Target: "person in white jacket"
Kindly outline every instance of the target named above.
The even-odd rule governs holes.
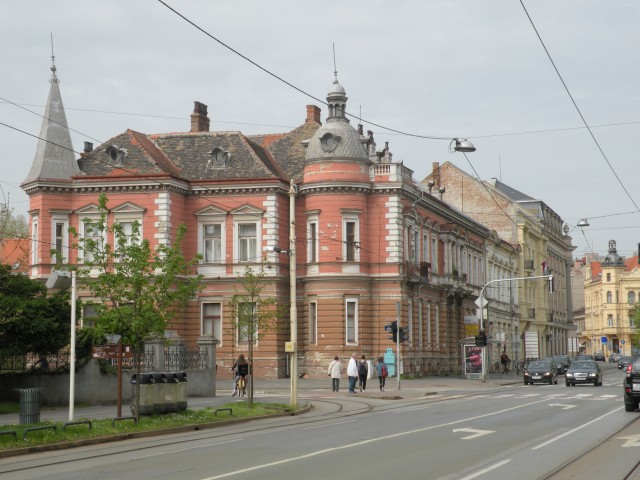
[[[357,365],[356,354],[354,353],[351,357],[348,364],[347,371],[348,378],[349,382],[349,393],[354,394],[356,393],[355,388],[356,382],[358,378],[358,370]]]
[[[335,356],[333,360],[330,363],[328,369],[328,374],[332,380],[332,391],[339,392],[339,387],[341,375],[341,364],[338,356]]]

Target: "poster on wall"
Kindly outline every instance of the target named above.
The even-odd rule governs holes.
[[[483,366],[482,351],[483,347],[469,344],[464,346],[465,362],[465,375],[469,378],[479,378],[482,374],[482,364]]]

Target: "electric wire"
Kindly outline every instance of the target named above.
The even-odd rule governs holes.
[[[638,212],[640,209],[613,167],[592,131],[575,100],[557,67],[544,42],[525,6],[523,0],[519,0],[522,7],[544,50],[563,86],[578,114],[594,143],[625,193]]]

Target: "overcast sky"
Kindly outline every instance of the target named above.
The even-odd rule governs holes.
[[[636,141],[640,132],[640,1],[631,0],[522,0],[567,86],[598,143],[591,137],[545,52],[519,0],[311,1],[245,0],[224,1],[165,0],[169,4],[208,33],[305,92],[324,100],[333,80],[335,45],[338,79],[347,91],[349,113],[362,116],[365,130],[373,130],[379,149],[388,141],[395,160],[403,160],[419,181],[430,172],[432,163],[449,161],[482,180],[494,177],[532,197],[543,200],[569,224],[577,258],[587,252],[606,253],[608,240],[616,239],[620,255],[633,256],[640,241],[640,195]],[[0,160],[0,201],[9,201],[17,213],[26,213],[29,201],[19,186],[28,174],[38,140],[14,129],[38,136],[49,88],[52,37],[62,97],[76,152],[81,152],[84,140],[98,144],[130,128],[145,133],[188,131],[194,99],[208,105],[212,130],[234,130],[249,134],[287,131],[305,121],[305,105],[319,103],[274,78],[205,35],[156,0],[85,0],[81,1],[3,0],[0,4],[0,123]],[[442,137],[469,137],[478,149],[467,157],[448,153],[449,141],[416,138],[389,132],[368,122],[423,136]],[[575,226],[582,217],[591,224],[582,230]]]

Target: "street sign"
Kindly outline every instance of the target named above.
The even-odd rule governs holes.
[[[475,301],[475,305],[479,308],[484,308],[488,304],[488,300],[483,296],[482,296],[482,300],[479,296]],[[481,303],[481,299],[482,301],[482,305]]]
[[[621,341],[621,344],[625,345],[623,344],[625,344],[625,340],[623,338]]]
[[[607,343],[607,338],[606,336],[602,336],[601,339],[601,343]]]

